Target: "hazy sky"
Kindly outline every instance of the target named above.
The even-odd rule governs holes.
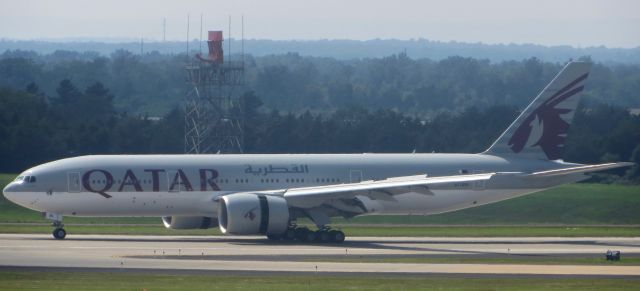
[[[319,1],[289,0],[263,1],[232,0],[224,1],[184,0],[180,1],[126,0],[0,0],[0,38],[21,39],[65,38],[141,38],[161,40],[163,17],[167,23],[166,33],[169,40],[186,40],[187,13],[191,15],[191,38],[197,38],[200,30],[200,14],[204,14],[204,30],[224,29],[227,38],[228,16],[232,17],[232,36],[240,37],[241,14],[245,19],[245,38],[274,39],[400,39],[423,38],[432,40],[495,43],[534,43],[548,45],[627,47],[640,47],[640,0],[534,0],[530,1],[500,0],[465,1],[457,0],[440,1],[400,0],[325,0]]]

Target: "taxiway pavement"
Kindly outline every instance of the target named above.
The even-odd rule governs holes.
[[[624,265],[558,265],[536,264],[481,264],[374,262],[353,262],[355,258],[376,258],[473,256],[477,257],[536,256],[560,257],[565,256],[596,256],[604,259],[606,250],[620,250],[624,256],[640,256],[640,238],[594,238],[590,237],[574,238],[555,237],[545,238],[468,238],[362,237],[351,237],[343,244],[307,244],[291,242],[271,242],[261,237],[183,236],[75,235],[71,234],[64,240],[55,240],[49,235],[27,234],[0,234],[0,266],[7,267],[112,269],[189,270],[200,271],[253,272],[373,273],[396,274],[485,274],[551,276],[629,276],[640,277],[640,266]]]

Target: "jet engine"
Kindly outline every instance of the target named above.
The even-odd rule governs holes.
[[[218,222],[216,218],[208,217],[194,216],[196,217],[186,216],[166,216],[161,218],[166,228],[175,229],[206,229],[218,226]]]
[[[218,215],[219,227],[222,233],[229,234],[243,235],[266,234],[283,234],[287,229],[289,225],[289,210],[286,200],[282,197],[258,194],[239,193],[223,196],[220,201]]]

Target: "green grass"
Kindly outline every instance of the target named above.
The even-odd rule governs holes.
[[[367,263],[401,263],[440,264],[526,264],[549,265],[603,265],[607,266],[630,265],[640,265],[640,258],[636,257],[630,258],[623,257],[620,261],[607,261],[604,256],[600,257],[552,257],[544,256],[542,257],[526,256],[490,257],[491,258],[467,256],[463,257],[458,256],[454,257],[384,257],[358,256],[352,255],[341,257],[332,257],[324,256],[304,258],[304,261],[314,262]]]
[[[70,225],[66,224],[65,228],[71,237],[74,234],[105,234],[128,235],[170,235],[174,236],[187,235],[200,235],[204,236],[211,235],[221,235],[221,234],[218,228],[208,229],[178,230],[168,229],[160,225],[151,225],[147,226],[135,225],[121,225],[117,226],[109,225],[102,225],[98,224],[94,225]],[[0,233],[26,233],[47,234],[53,232],[53,227],[45,225],[0,225]]]
[[[501,202],[449,213],[427,216],[416,215],[408,216],[372,216],[356,217],[348,222],[353,223],[391,223],[414,224],[509,224],[514,225],[537,224],[565,224],[569,225],[590,224],[640,224],[640,186],[593,184],[570,184]]]
[[[382,227],[368,226],[353,227],[345,226],[340,228],[350,237],[369,236],[443,237],[633,237],[640,236],[640,227],[621,227],[617,226],[595,227],[591,226],[585,227],[563,227],[559,226],[547,227],[497,226],[466,226],[432,227],[427,226],[413,227],[400,227],[386,226]],[[160,225],[115,225],[79,225],[67,224],[65,228],[71,237],[75,234],[112,234],[137,235],[220,235],[218,228],[203,230],[175,230],[167,229]],[[53,228],[46,225],[5,224],[0,226],[0,233],[36,233],[47,234],[51,232]]]
[[[568,227],[560,226],[551,226],[547,227],[533,226],[457,226],[435,227],[395,227],[391,226],[379,227],[372,226],[370,227],[345,227],[340,228],[350,236],[399,236],[422,237],[531,237],[588,237],[592,236],[599,237],[631,237],[640,236],[640,227],[595,227],[589,226],[585,227],[575,226]]]
[[[338,276],[316,275],[251,275],[245,276],[210,274],[196,275],[129,273],[124,270],[120,272],[52,272],[6,271],[0,272],[0,290],[25,290],[29,289],[56,290],[223,290],[443,290],[547,290],[552,289],[581,290],[616,290],[637,289],[639,281],[634,279],[572,278],[466,278],[462,280],[444,275],[436,277],[410,276],[395,277],[382,275],[374,276]]]

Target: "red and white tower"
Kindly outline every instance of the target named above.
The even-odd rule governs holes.
[[[191,88],[188,92],[185,99],[185,153],[195,154],[216,153],[243,153],[243,132],[244,118],[241,103],[241,92],[244,82],[244,64],[240,56],[237,61],[232,61],[229,55],[226,62],[223,47],[223,31],[208,31],[208,52],[207,56],[196,55],[197,62],[186,66],[187,78]]]

